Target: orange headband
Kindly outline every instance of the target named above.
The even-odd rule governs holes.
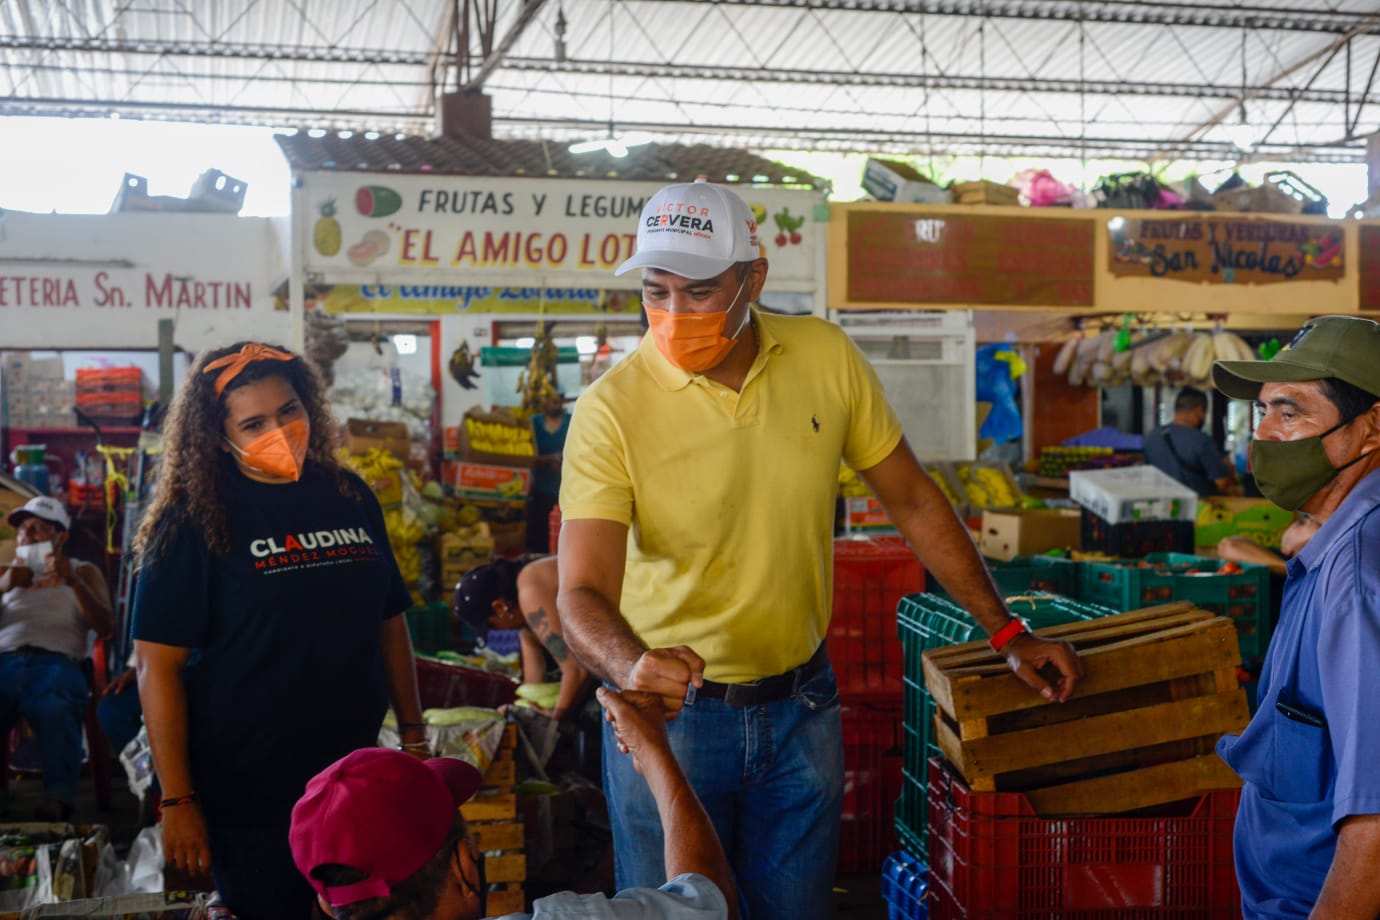
[[[202,373],[209,373],[224,368],[214,382],[215,394],[220,397],[228,384],[246,368],[253,363],[264,360],[290,361],[295,359],[295,355],[258,343],[251,343],[244,346],[239,352],[226,355],[207,364]]]

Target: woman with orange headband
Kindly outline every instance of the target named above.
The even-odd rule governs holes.
[[[240,919],[307,917],[316,898],[292,862],[288,841],[291,808],[310,777],[354,749],[373,745],[390,701],[402,729],[405,750],[426,752],[412,652],[403,612],[411,602],[388,545],[381,508],[363,482],[340,467],[333,454],[337,433],[316,371],[291,352],[256,342],[204,353],[191,369],[168,414],[156,492],[134,542],[140,561],[133,616],[140,696],[162,793],[165,861],[193,873],[210,869],[223,901]]]

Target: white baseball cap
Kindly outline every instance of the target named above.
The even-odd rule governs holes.
[[[7,520],[11,526],[16,527],[25,519],[29,517],[36,517],[59,526],[65,531],[70,529],[70,517],[62,503],[49,496],[38,496],[28,500],[25,504],[10,513]]]
[[[758,259],[761,255],[756,218],[742,198],[729,188],[698,179],[694,182],[667,186],[656,193],[646,204],[641,215],[634,255],[616,268],[615,275],[621,275],[634,269],[650,267],[695,280],[716,277],[736,263]]]

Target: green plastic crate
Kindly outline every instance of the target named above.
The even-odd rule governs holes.
[[[1130,561],[1107,563],[1085,562],[1078,564],[1078,598],[1123,612],[1175,601],[1188,601],[1205,610],[1232,619],[1236,626],[1243,659],[1260,658],[1264,653],[1270,637],[1270,571],[1264,566],[1242,564],[1240,573],[1215,574],[1225,563],[1221,560],[1180,553],[1154,553],[1144,557],[1147,568]]]
[[[919,845],[912,852],[923,853],[927,838],[927,809],[926,788],[929,758],[941,755],[933,735],[934,703],[925,686],[922,655],[927,650],[986,638],[985,632],[969,615],[945,596],[928,593],[903,597],[897,611],[898,632],[902,645],[905,664],[903,711],[903,792],[898,800],[895,821],[902,839]],[[1115,612],[1107,608],[1052,594],[1030,594],[1031,600],[1012,604],[1012,611],[1027,620],[1034,629],[1100,618]]]
[[[1077,564],[1063,558],[1048,556],[1018,556],[1008,561],[987,560],[987,564],[999,592],[1004,596],[1022,595],[1034,592],[1072,597],[1076,596],[1077,582]],[[930,592],[951,601],[950,595],[931,577],[928,586]]]
[[[437,652],[451,647],[451,638],[450,634],[451,618],[450,605],[444,602],[436,602],[428,604],[415,606],[406,611],[405,616],[414,651],[432,656]]]

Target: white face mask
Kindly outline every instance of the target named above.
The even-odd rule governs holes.
[[[31,569],[36,577],[48,574],[51,568],[49,557],[54,553],[54,546],[50,540],[38,543],[24,545],[16,547],[16,563]]]

